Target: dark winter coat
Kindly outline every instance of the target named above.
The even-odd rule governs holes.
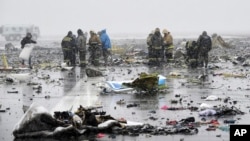
[[[202,51],[207,52],[211,50],[212,46],[212,44],[211,37],[207,35],[200,35],[197,41],[198,46],[201,52]]]
[[[72,38],[74,37],[66,36],[65,36],[62,41],[61,44],[62,48],[72,48],[76,46],[76,41]]]
[[[151,40],[153,48],[154,47],[161,47],[163,44],[163,39],[160,33],[161,32],[154,32],[156,33],[152,36]]]
[[[25,48],[23,47],[27,44],[35,43],[36,45],[37,42],[28,37],[24,37],[21,41],[21,48]]]

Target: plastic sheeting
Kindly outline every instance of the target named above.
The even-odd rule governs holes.
[[[7,77],[21,81],[28,81],[32,78],[31,77],[30,73],[22,73],[18,74],[8,74]]]
[[[134,89],[123,85],[123,83],[132,83],[132,81],[108,81],[106,82],[108,85],[112,90],[112,91],[119,92],[132,90]]]
[[[214,95],[211,95],[209,96],[204,100],[209,101],[215,101],[219,99],[219,97]]]
[[[19,56],[19,58],[23,59],[24,60],[29,60],[29,58],[34,47],[34,45],[31,45],[29,44],[25,46],[22,50]]]
[[[209,109],[213,108],[213,106],[205,103],[202,103],[199,107],[200,110]]]
[[[217,112],[215,110],[211,109],[205,109],[207,110],[200,111],[199,114],[201,116],[213,116],[217,114]]]

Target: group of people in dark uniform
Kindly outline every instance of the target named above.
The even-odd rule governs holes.
[[[90,37],[87,43],[87,33],[84,34],[82,30],[78,28],[77,33],[77,38],[70,30],[67,34],[63,39],[61,43],[63,54],[65,64],[66,62],[70,66],[76,66],[76,54],[79,54],[79,63],[80,67],[85,67],[89,63],[95,66],[100,66],[100,58],[103,54],[104,61],[104,65],[108,65],[108,58],[110,54],[111,44],[110,38],[107,34],[105,29],[100,31],[96,34],[92,29],[90,32]],[[163,36],[162,36],[159,28],[157,28],[149,34],[147,38],[148,52],[148,64],[151,65],[161,66],[165,62],[171,62],[173,59],[173,53],[174,47],[173,42],[173,38],[169,31],[165,29],[162,30]],[[212,47],[212,41],[210,36],[208,36],[206,31],[204,31],[199,37],[197,41],[190,41],[186,42],[186,62],[189,66],[194,67],[198,66],[207,68],[208,64],[208,53]],[[21,49],[27,44],[36,43],[36,41],[32,40],[32,36],[31,33],[27,33],[25,37],[21,40]],[[29,67],[32,68],[31,61],[31,57],[29,60]],[[89,60],[86,58],[89,51]],[[24,61],[21,62],[24,64]]]
[[[155,65],[159,66],[164,62],[172,61],[170,60],[173,59],[173,48],[174,50],[173,42],[173,38],[169,31],[165,29],[162,31],[163,35],[164,36],[162,36],[159,28],[157,28],[149,34],[147,38],[148,52],[149,65]]]
[[[174,46],[173,43],[173,38],[169,31],[165,29],[162,30],[163,36],[162,36],[159,28],[157,28],[151,32],[148,36],[147,38],[148,52],[148,64],[151,65],[156,66],[160,66],[164,63],[168,63],[172,61],[174,56],[173,55]],[[197,41],[189,41],[187,42],[185,47],[186,47],[187,54],[185,56],[186,62],[189,66],[194,67],[203,67],[207,68],[208,64],[208,52],[211,50],[212,46],[212,41],[210,36],[208,36],[206,31],[203,31],[203,32],[199,37]]]
[[[76,54],[80,53],[79,54],[79,62],[80,67],[85,67],[89,63],[95,66],[99,66],[100,64],[100,58],[103,53],[104,61],[104,65],[108,65],[107,58],[109,54],[110,56],[111,43],[110,39],[106,32],[106,29],[99,31],[101,32],[96,33],[92,30],[88,33],[90,33],[90,37],[87,43],[87,37],[80,28],[77,31],[77,37],[74,37],[74,36],[71,30],[68,33],[63,39],[61,43],[62,48],[64,57],[64,62],[71,66],[75,66],[76,64]],[[86,58],[89,51],[89,60]],[[86,47],[89,46],[88,48]]]
[[[208,36],[206,31],[203,31],[203,32],[199,37],[197,41],[187,41],[186,44],[185,49],[186,47],[186,62],[189,66],[193,68],[198,67],[203,67],[207,68],[208,66],[208,54],[209,52],[212,48],[212,41],[210,36]]]

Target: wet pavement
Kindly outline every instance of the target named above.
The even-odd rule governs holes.
[[[236,66],[229,62],[221,62],[210,64],[210,68],[206,69],[203,68],[191,69],[184,67],[179,67],[168,65],[161,67],[151,67],[141,64],[126,64],[122,66],[118,66],[100,67],[96,68],[103,72],[104,76],[100,77],[87,77],[84,68],[77,67],[69,71],[62,71],[56,67],[44,69],[34,69],[28,72],[32,72],[32,77],[31,81],[39,84],[43,88],[38,90],[36,85],[28,85],[27,82],[16,82],[8,84],[4,80],[4,75],[11,72],[1,72],[0,92],[1,90],[0,99],[1,109],[7,110],[4,112],[0,112],[0,140],[7,141],[14,140],[12,133],[15,124],[20,120],[24,113],[24,109],[33,103],[43,106],[53,114],[54,111],[64,111],[72,108],[74,112],[79,105],[86,106],[102,106],[101,110],[105,111],[114,118],[123,118],[129,121],[144,123],[148,123],[157,126],[166,126],[166,121],[170,120],[180,120],[189,117],[195,117],[195,121],[201,121],[202,117],[199,116],[197,111],[191,111],[187,109],[170,111],[161,109],[162,106],[175,107],[187,107],[194,106],[198,107],[202,103],[206,103],[212,105],[220,105],[235,106],[246,114],[240,115],[227,116],[218,118],[220,126],[228,126],[223,121],[226,119],[235,119],[237,124],[249,124],[250,96],[249,92],[250,88],[248,67]],[[105,85],[105,81],[114,81],[135,80],[140,72],[155,73],[155,72],[167,77],[166,82],[168,89],[161,91],[155,95],[143,94],[138,94],[133,91],[114,93],[101,93]],[[169,140],[178,141],[183,139],[186,141],[229,141],[229,132],[218,129],[215,131],[207,131],[208,124],[198,127],[199,131],[198,134],[192,135],[172,134],[174,135],[155,135],[142,134],[138,136],[126,136],[118,135],[112,138],[107,134],[102,138],[96,138],[96,140],[127,140],[135,141],[144,140]],[[210,95],[215,95],[222,99],[217,101],[206,101],[201,97],[206,97]],[[227,74],[240,73],[247,75],[242,78],[225,75],[225,71]],[[201,75],[207,75],[204,81],[197,78]],[[180,74],[180,76],[171,76],[170,72],[175,72]],[[209,121],[217,118],[212,116],[204,118]],[[125,104],[117,104],[117,101],[124,99]],[[136,107],[127,107],[127,105],[137,103]],[[81,137],[71,140],[89,140]],[[230,99],[227,103],[223,99],[230,97]],[[220,68],[211,68],[215,65]],[[173,103],[172,100],[178,101],[177,103]],[[182,99],[182,103],[178,100]],[[42,140],[40,139],[32,139],[35,140]]]

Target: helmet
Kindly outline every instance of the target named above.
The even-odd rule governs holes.
[[[156,27],[155,32],[160,32],[160,30],[161,29],[157,28]]]
[[[202,33],[203,36],[207,35],[207,33],[208,32],[204,31]]]
[[[83,31],[80,29],[78,29],[77,32],[79,34],[83,34]]]
[[[69,31],[67,35],[70,36],[74,35],[73,34],[72,31]]]
[[[90,30],[90,33],[95,33],[95,31],[94,30]]]
[[[163,29],[162,33],[165,34],[166,32],[166,35],[169,31],[167,29]]]

